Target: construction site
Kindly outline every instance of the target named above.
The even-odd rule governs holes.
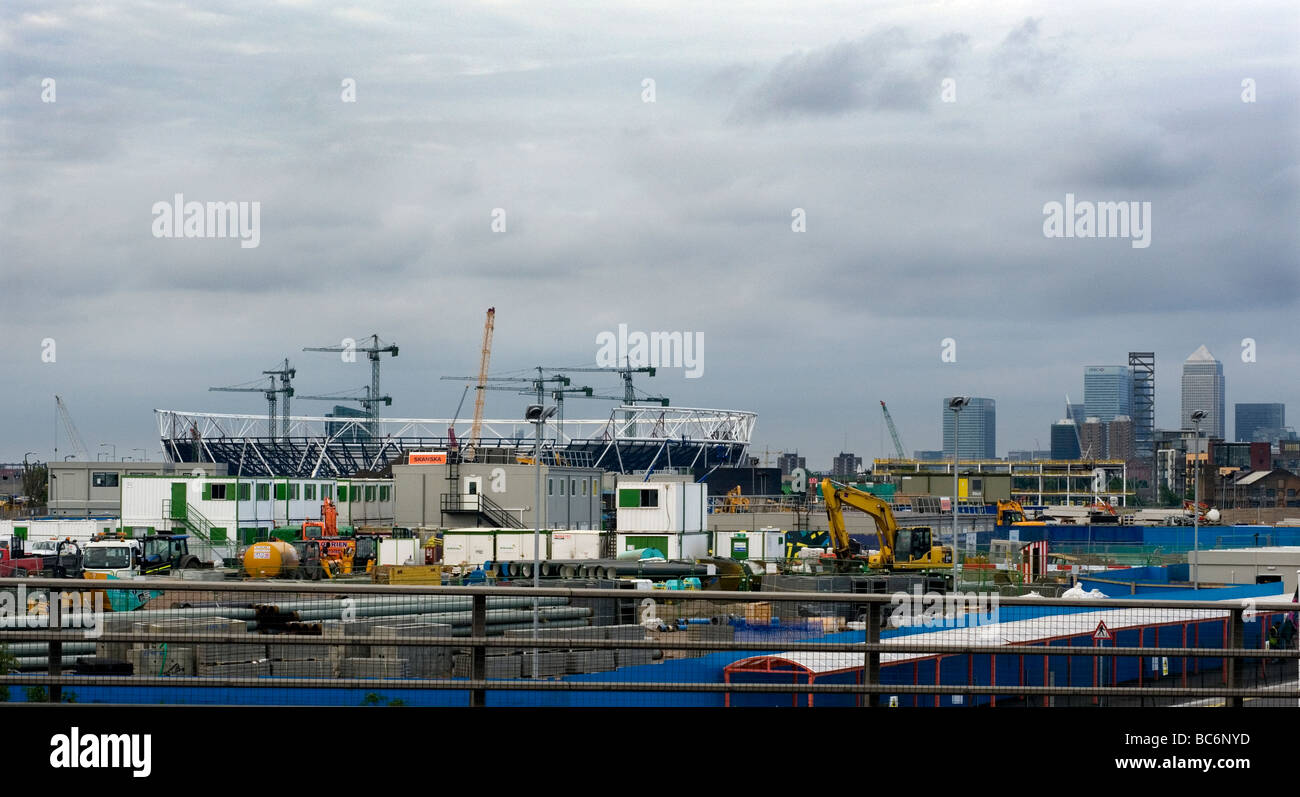
[[[1300,698],[1292,599],[1300,570],[1300,525],[1228,526],[1210,504],[1160,510],[1129,506],[1135,495],[1124,460],[875,460],[867,479],[761,468],[748,454],[757,416],[753,411],[683,408],[633,387],[653,367],[538,369],[531,377],[491,375],[495,309],[487,309],[476,376],[445,376],[466,385],[450,419],[384,419],[379,364],[400,349],[375,335],[354,350],[369,357],[372,377],[354,412],[341,405],[320,418],[291,414],[291,401],[342,401],[340,396],[296,394],[291,360],[263,372],[264,383],[212,387],[211,391],[261,393],[266,415],[155,410],[165,462],[93,463],[64,399],[55,397],[67,460],[47,466],[49,516],[0,520],[0,595],[11,610],[0,622],[7,699],[126,703],[349,705],[369,702],[437,706],[806,706],[1183,705],[1205,700],[1279,702]],[[565,418],[566,397],[615,401],[606,418]],[[512,392],[523,406],[516,420],[487,418],[488,391]],[[609,396],[574,380],[598,370],[620,378],[624,391]],[[899,433],[883,400],[879,405],[900,456]]]

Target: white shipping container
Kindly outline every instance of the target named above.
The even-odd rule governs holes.
[[[449,565],[466,564],[477,566],[489,561],[532,561],[534,557],[534,532],[529,530],[476,528],[460,530],[448,530],[443,533],[443,561]],[[599,558],[600,546],[600,531],[541,530],[541,544],[540,559],[570,559]]]
[[[0,540],[12,541],[15,528],[26,528],[26,538],[29,543],[44,540],[59,540],[70,539],[82,545],[100,532],[115,530],[118,525],[117,519],[22,519],[0,520]]]
[[[584,530],[576,531],[553,532],[551,536],[551,554],[553,559],[595,559],[600,558],[601,544],[601,533],[597,531]]]
[[[412,561],[420,565],[424,564],[424,558],[417,539],[382,539],[379,544],[378,559],[378,565],[404,565]]]

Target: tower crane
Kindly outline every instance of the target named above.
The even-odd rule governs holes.
[[[636,403],[637,399],[633,385],[632,374],[637,373],[645,373],[651,377],[655,377],[656,369],[650,366],[635,367],[625,366],[623,367],[586,367],[566,368],[565,371],[578,372],[614,372],[619,373],[624,383],[624,394],[622,399],[625,404],[632,405]],[[662,397],[652,396],[645,399],[649,401],[657,401],[667,407],[667,400]]]
[[[290,367],[287,357],[278,369],[264,370],[262,373],[279,379],[280,386],[277,392],[283,397],[283,402],[280,408],[281,430],[281,437],[287,439],[289,435],[290,415],[290,399],[295,394],[290,382],[296,374],[296,369]],[[273,429],[270,434],[274,436]]]
[[[899,459],[906,459],[904,448],[901,442],[897,429],[884,401],[880,400],[880,405],[892,439],[892,441]]]
[[[364,406],[369,416],[374,414],[372,407],[382,403],[385,406],[390,406],[392,402],[391,396],[371,397],[368,386],[362,389],[366,391],[366,396],[327,395],[315,396],[298,396],[300,400],[340,401],[357,402]]]
[[[276,428],[277,408],[279,395],[284,394],[286,409],[288,402],[288,396],[292,395],[293,389],[287,383],[287,379],[280,387],[276,388],[276,381],[274,376],[268,376],[268,387],[250,387],[237,385],[225,387],[210,387],[209,390],[213,392],[262,392],[268,403],[268,436],[272,438],[276,437]],[[287,437],[288,433],[287,412],[282,418],[282,435]],[[285,368],[284,372],[291,377],[292,369]]]
[[[362,352],[366,353],[371,363],[372,372],[370,390],[368,396],[372,403],[367,407],[370,412],[371,420],[378,420],[377,404],[383,399],[380,389],[380,355],[386,353],[394,357],[398,356],[399,347],[395,344],[380,346],[381,341],[376,333],[370,336],[371,342],[369,346],[353,346],[305,347],[302,351],[331,352],[341,353],[350,352]]]

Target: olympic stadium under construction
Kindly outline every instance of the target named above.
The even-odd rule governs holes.
[[[225,462],[231,474],[256,476],[322,477],[381,472],[413,452],[444,451],[455,441],[466,441],[472,425],[470,420],[289,416],[277,428],[266,415],[213,413],[155,409],[162,447],[169,462]],[[552,461],[622,472],[674,467],[697,469],[743,465],[757,415],[748,411],[675,407],[622,405],[613,409],[605,419],[568,419],[544,425],[543,457]],[[532,423],[522,419],[483,419],[477,445],[482,457],[512,462],[532,456],[535,438]]]

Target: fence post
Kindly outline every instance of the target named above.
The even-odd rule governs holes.
[[[881,627],[881,606],[875,602],[867,603],[868,608],[866,622],[866,642],[871,645],[880,643]],[[868,686],[875,686],[879,685],[880,663],[880,654],[878,650],[867,650],[864,665],[864,684]],[[880,695],[874,692],[867,695],[866,705],[870,707],[878,707]]]
[[[62,627],[61,616],[62,612],[61,597],[58,591],[50,590],[47,594],[47,603],[48,607],[47,622],[48,630],[56,631]],[[48,651],[47,674],[52,677],[59,677],[62,673],[62,642],[51,640],[48,645]],[[48,702],[55,703],[61,702],[61,686],[52,684],[47,689]]]
[[[486,595],[477,594],[472,597],[472,610],[471,635],[475,640],[471,652],[471,680],[478,682],[485,680],[486,666],[486,648],[482,643],[481,639],[486,636]],[[474,707],[483,707],[486,703],[486,689],[476,688],[471,690],[470,699],[470,705]]]
[[[1230,612],[1228,639],[1225,646],[1230,649],[1241,649],[1244,645],[1244,608],[1232,608]],[[1227,688],[1242,688],[1244,680],[1244,661],[1236,657],[1229,657],[1226,662],[1227,672]],[[1239,708],[1243,706],[1243,698],[1239,696],[1231,696],[1224,702],[1228,707]]]

